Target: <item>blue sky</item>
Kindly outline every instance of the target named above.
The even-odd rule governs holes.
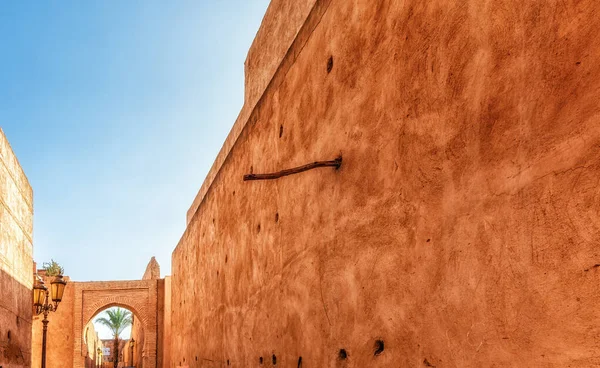
[[[156,256],[163,275],[171,273],[170,257],[185,228],[185,215],[243,104],[244,60],[268,5],[268,0],[172,1],[145,0],[3,1],[0,10],[0,123],[34,189],[34,258],[40,264],[53,258],[65,267],[67,275],[78,281],[140,279],[151,256]]]

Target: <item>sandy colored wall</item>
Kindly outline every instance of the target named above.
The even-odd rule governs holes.
[[[0,367],[7,368],[17,368],[30,367],[31,357],[31,334],[32,304],[33,262],[32,258],[33,250],[32,236],[33,228],[33,195],[32,190],[2,130],[0,128]]]
[[[258,32],[248,52],[245,64],[245,105],[253,107],[262,95],[303,24],[316,0],[298,0],[294,1],[284,0],[271,0]]]
[[[165,355],[164,357],[165,350],[166,330],[166,320],[165,315],[167,311],[165,303],[166,301],[165,295],[166,293],[166,284],[164,279],[157,280],[158,285],[157,290],[157,321],[158,325],[157,334],[158,349],[157,354],[157,367],[163,367],[165,364]]]
[[[143,368],[143,355],[144,337],[145,339],[143,327],[140,322],[135,318],[132,327],[132,337],[134,338],[136,346],[134,347],[133,354],[133,365],[137,368]],[[160,367],[160,365],[157,366]]]
[[[94,326],[94,325],[91,321],[86,327],[84,337],[87,347],[86,351],[87,355],[85,361],[85,368],[96,368],[99,364],[97,350],[97,348],[102,347],[102,342],[99,338]]]
[[[600,365],[597,338],[600,321],[599,256],[600,227],[598,178],[600,174],[600,22],[595,1],[415,1],[325,0],[316,2],[323,15],[311,11],[306,23],[316,24],[314,31],[300,32],[291,49],[294,59],[286,57],[271,83],[208,188],[173,254],[172,299],[172,366],[206,367],[293,366],[314,367],[588,367]],[[272,181],[243,182],[243,174],[270,172],[319,160],[330,160],[342,153],[342,169],[318,169]],[[327,67],[330,56],[334,58],[330,73]]]
[[[148,264],[143,276],[142,275],[142,280],[159,279],[160,277],[160,266],[156,260],[155,257],[151,257],[151,259]]]
[[[188,224],[201,204],[212,183],[247,122],[251,113],[271,81],[282,61],[289,52],[290,59],[295,59],[296,55],[290,52],[290,47],[300,30],[308,25],[304,22],[310,12],[314,10],[315,0],[272,0],[255,38],[249,50],[245,63],[245,93],[243,106],[228,136],[214,162],[204,182],[187,212],[186,219]],[[315,26],[309,23],[309,27]]]
[[[73,338],[74,286],[72,281],[69,277],[65,277],[67,284],[62,300],[57,311],[49,313],[48,320],[49,320],[47,333],[46,368],[60,368],[71,367],[73,363]],[[42,336],[42,323],[43,315],[33,317],[32,346],[32,367],[36,368],[41,366]],[[47,286],[49,286],[50,282],[49,278],[44,278]],[[92,336],[88,335],[88,340],[92,339]],[[83,364],[81,368],[85,367]]]
[[[132,349],[130,348],[129,343],[130,340],[125,340],[126,342],[123,347],[122,356],[123,354],[123,364],[121,364],[125,367],[129,367],[133,366],[132,361],[132,357],[131,353]]]
[[[171,367],[171,343],[173,336],[172,337],[171,320],[171,313],[172,309],[171,300],[171,277],[167,275],[164,279],[164,295],[163,293],[164,301],[164,308],[162,336],[162,364],[158,366],[166,368]]]
[[[160,277],[160,266],[154,257],[151,257],[143,276],[141,280],[156,280],[156,310],[155,310],[157,326],[156,333],[157,348],[156,355],[156,367],[162,367],[163,355],[162,346],[163,342],[164,320],[164,281]],[[142,324],[138,321],[134,320],[134,323],[132,327],[132,336],[137,340],[136,344],[140,347],[144,345],[145,335]],[[134,349],[134,365],[138,368],[143,368],[143,349]]]

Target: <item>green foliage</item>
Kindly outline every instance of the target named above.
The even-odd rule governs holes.
[[[112,331],[114,338],[114,346],[113,350],[114,358],[114,368],[118,368],[119,346],[119,336],[125,328],[132,324],[132,315],[130,311],[119,308],[114,309],[109,309],[105,312],[108,318],[104,317],[97,318],[95,322],[101,323],[106,326]]]
[[[96,322],[100,323],[108,327],[112,332],[114,337],[117,339],[124,329],[132,324],[132,315],[130,311],[119,308],[114,309],[109,309],[105,312],[108,318],[104,317],[97,318]]]
[[[43,263],[43,266],[42,266],[45,271],[47,276],[53,276],[64,275],[64,269],[62,266],[52,259],[51,258],[51,262],[47,262]]]

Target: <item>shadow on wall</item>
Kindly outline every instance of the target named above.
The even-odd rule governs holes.
[[[20,283],[7,273],[0,270],[0,368],[6,367],[17,368],[21,368],[30,367],[31,351],[30,353],[32,310],[32,299],[31,290]]]

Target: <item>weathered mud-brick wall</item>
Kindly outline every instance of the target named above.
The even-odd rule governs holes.
[[[171,315],[172,311],[171,300],[171,276],[165,276],[164,281],[164,298],[163,307],[164,313],[162,317],[163,321],[162,340],[159,337],[159,341],[162,341],[162,363],[162,367],[166,368],[171,367],[171,354],[172,330]],[[159,306],[161,302],[159,292]],[[159,288],[161,286],[159,282]],[[159,313],[159,318],[161,317]]]
[[[46,368],[59,368],[72,367],[73,363],[73,341],[75,336],[73,332],[74,314],[74,301],[75,287],[70,277],[64,276],[67,283],[63,297],[57,311],[49,313],[48,318],[49,321],[47,333],[46,364]],[[32,368],[41,367],[41,363],[43,332],[43,314],[33,317],[32,346]],[[51,278],[44,277],[44,281],[47,286],[50,286]],[[90,348],[88,345],[87,354],[89,358]],[[84,338],[84,331],[80,334]],[[88,335],[88,341],[92,338]]]
[[[87,349],[86,354],[85,363],[85,367],[96,368],[99,362],[99,355],[97,349],[102,347],[102,342],[97,333],[94,324],[91,322],[89,322],[85,329],[84,337]]]
[[[32,236],[33,228],[33,193],[30,185],[2,130],[0,128],[0,367],[9,368],[31,367],[31,328],[32,310],[33,262],[32,258],[33,250]]]
[[[222,164],[215,166],[190,212],[189,224],[173,254],[172,303],[172,366],[213,367],[581,367],[600,366],[600,287],[600,215],[600,22],[597,1],[480,1],[317,0],[255,108],[249,113],[237,139],[228,138]],[[341,169],[318,169],[270,181],[242,181],[243,174],[272,172],[318,160],[331,160],[340,154],[344,157]]]
[[[315,0],[290,1],[286,0],[272,0],[247,56],[245,63],[245,95],[243,106],[227,138],[215,160],[213,165],[188,212],[186,218],[188,224],[200,205],[225,159],[246,124],[251,113],[271,81],[273,76],[281,63],[298,33],[305,24],[305,20],[315,4]]]

